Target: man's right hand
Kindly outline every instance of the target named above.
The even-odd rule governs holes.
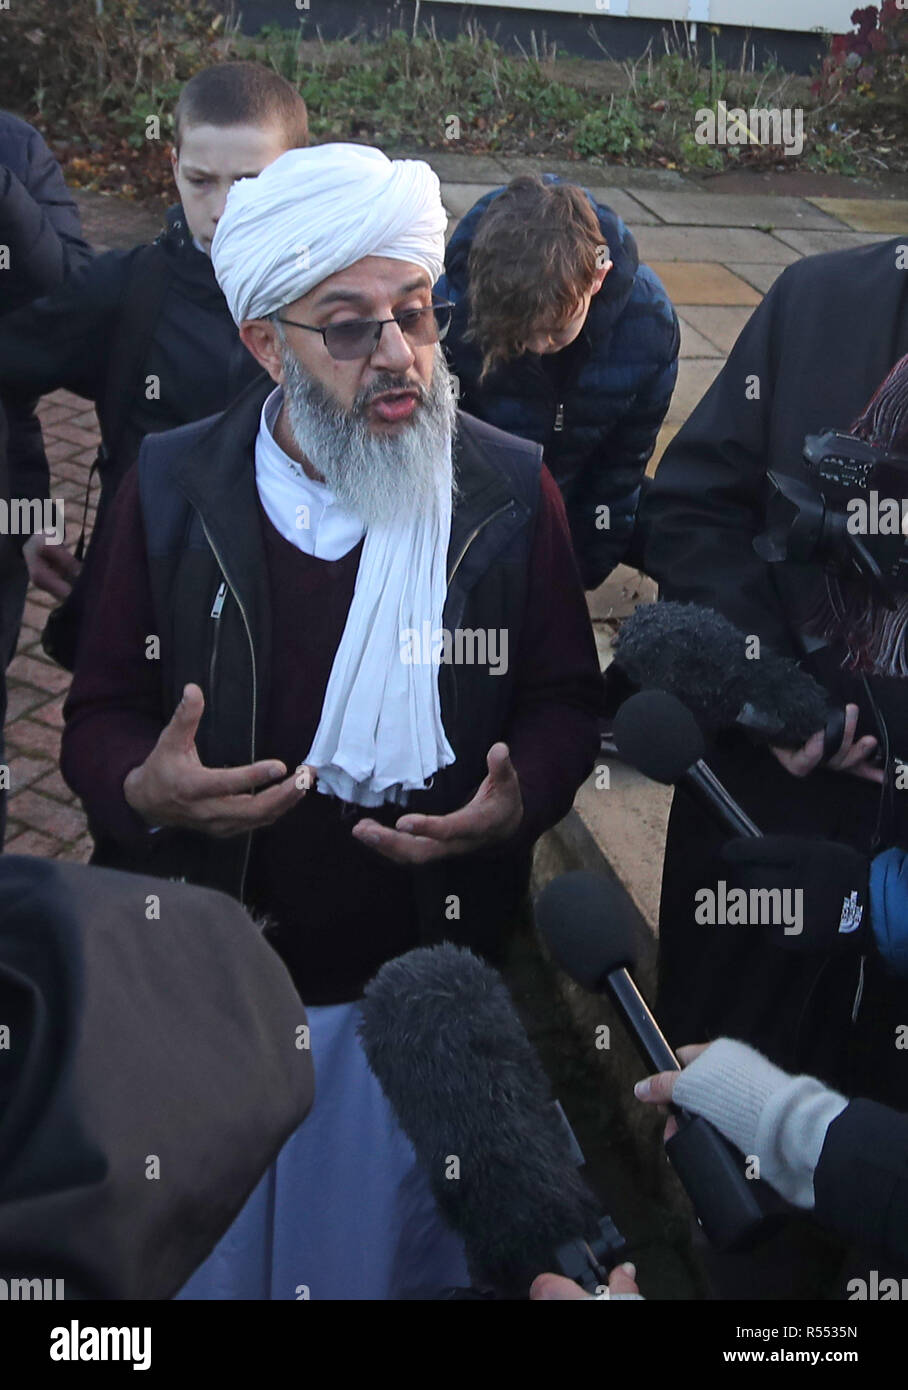
[[[44,533],[35,533],[24,543],[23,552],[31,583],[62,601],[67,598],[81,570],[81,564],[64,543],[52,544]]]
[[[848,704],[846,708],[846,721],[842,742],[838,751],[823,765],[830,770],[842,771],[863,779],[881,783],[885,780],[884,770],[869,762],[877,750],[877,740],[872,736],[865,736],[855,742],[854,737],[858,720],[859,710],[857,704]],[[773,746],[771,750],[782,766],[790,773],[799,778],[806,777],[823,762],[824,740],[824,731],[817,731],[800,749],[792,750]]]
[[[205,707],[203,694],[198,685],[187,684],[181,701],[148,758],[125,777],[123,792],[128,803],[150,826],[177,826],[219,837],[238,836],[272,823],[295,806],[315,780],[311,770],[303,765],[288,777],[285,764],[271,759],[235,768],[213,769],[202,766],[196,747],[196,734]]]

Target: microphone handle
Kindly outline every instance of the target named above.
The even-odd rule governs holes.
[[[763,1182],[746,1178],[744,1157],[706,1120],[672,1105],[670,1109],[678,1118],[678,1130],[666,1144],[666,1154],[688,1196],[707,1240],[722,1252],[741,1252],[752,1248],[774,1233],[783,1218],[784,1205]],[[680,1064],[626,968],[609,971],[602,984],[618,1010],[645,1062],[655,1071],[681,1071]]]
[[[734,837],[761,838],[763,833],[747,815],[703,759],[699,759],[685,772],[680,780],[700,806],[715,820]]]
[[[679,1071],[681,1067],[642,995],[627,969],[623,967],[612,971],[606,976],[605,987],[629,1031],[636,1046],[644,1061],[654,1072]]]

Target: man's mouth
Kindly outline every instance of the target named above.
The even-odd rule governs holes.
[[[411,416],[420,400],[419,393],[414,389],[406,389],[382,394],[372,399],[371,405],[381,419],[391,422],[402,420]]]

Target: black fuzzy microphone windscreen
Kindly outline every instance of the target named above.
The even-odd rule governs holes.
[[[760,742],[798,749],[817,731],[825,728],[833,710],[826,691],[794,662],[767,649],[715,611],[698,605],[662,601],[641,606],[622,624],[615,647],[615,659],[622,671],[641,688],[663,690],[679,698],[704,728],[714,730],[739,726]]]
[[[535,1276],[554,1267],[556,1247],[577,1237],[595,1239],[601,1209],[578,1172],[570,1139],[554,1107],[547,1077],[527,1037],[501,976],[466,949],[445,944],[416,949],[385,964],[364,991],[360,1037],[369,1063],[426,1172],[443,1215],[464,1241],[472,1282],[506,1298],[525,1299]]]

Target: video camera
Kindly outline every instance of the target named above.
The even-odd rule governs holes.
[[[908,590],[908,458],[833,429],[806,436],[803,452],[807,478],[770,471],[767,476],[772,490],[767,509],[766,530],[752,541],[756,552],[768,562],[790,561],[818,563],[832,575],[860,577],[887,608],[895,608],[895,593]]]

